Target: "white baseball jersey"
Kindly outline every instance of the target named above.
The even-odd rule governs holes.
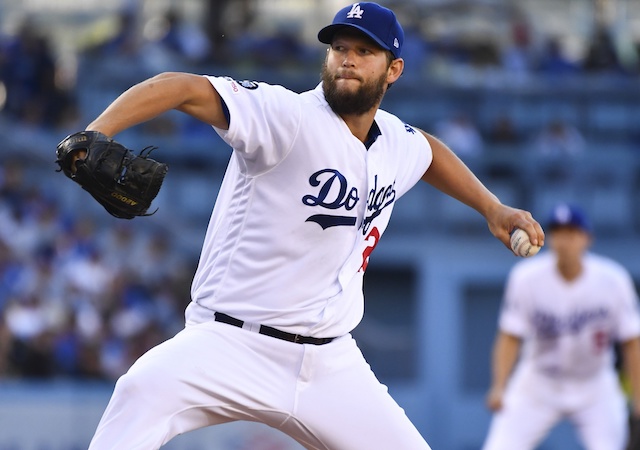
[[[379,110],[375,117],[376,139],[368,148],[353,135],[345,123],[327,104],[320,84],[315,90],[299,94],[279,86],[214,77],[208,77],[228,107],[230,118],[229,130],[215,130],[234,150],[212,214],[192,288],[192,301],[186,312],[188,324],[213,320],[213,312],[219,311],[248,322],[264,324],[293,333],[319,337],[339,336],[349,332],[360,322],[363,314],[362,281],[369,257],[386,228],[395,202],[419,180],[432,161],[431,148],[422,134],[389,113]]]
[[[508,280],[505,292],[505,301],[500,320],[500,327],[504,332],[525,338],[521,362],[531,364],[538,371],[553,377],[578,378],[589,378],[604,370],[613,370],[611,342],[628,340],[640,335],[640,317],[638,313],[638,301],[631,277],[621,265],[607,258],[589,253],[584,258],[584,271],[576,280],[569,282],[562,278],[557,269],[555,255],[549,252],[519,263],[513,268]]]
[[[157,449],[177,435],[200,428],[237,420],[258,421],[280,430],[308,449],[430,449],[427,443],[381,383],[377,380],[349,332],[360,322],[363,313],[362,282],[369,256],[386,228],[395,201],[420,179],[432,161],[432,151],[425,136],[386,112],[378,111],[367,146],[355,138],[343,120],[330,109],[320,87],[301,95],[277,86],[209,77],[229,111],[230,129],[217,131],[234,150],[212,214],[192,288],[192,301],[186,310],[186,329],[144,354],[118,382],[90,445],[91,450],[130,449]],[[317,337],[337,337],[326,345],[299,344],[214,321],[214,311],[244,320],[243,328],[263,324],[293,333]]]

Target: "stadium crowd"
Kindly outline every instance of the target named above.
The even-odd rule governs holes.
[[[43,378],[76,377],[113,380],[123,373],[142,352],[181,329],[194,263],[170,242],[164,230],[139,228],[126,221],[95,222],[95,218],[71,211],[37,181],[25,179],[19,161],[3,159],[0,174],[0,378],[23,377]],[[607,29],[597,28],[580,61],[566,56],[561,42],[552,36],[535,36],[527,21],[519,18],[512,23],[510,41],[506,46],[429,39],[418,23],[407,26],[407,76],[450,78],[451,72],[479,74],[489,80],[501,71],[511,77],[583,75],[602,72],[623,77],[639,77],[638,53],[621,57]],[[144,22],[126,12],[120,18],[118,31],[79,53],[80,64],[91,59],[107,64],[127,56],[143,65],[154,54],[152,68],[159,67],[158,61],[180,61],[202,71],[211,64],[279,66],[304,63],[320,56],[321,47],[305,47],[294,29],[286,29],[269,36],[247,32],[226,42],[224,52],[193,24],[184,24],[174,10],[160,20],[164,25],[150,38],[143,35]],[[46,32],[27,20],[15,34],[0,36],[0,79],[7,97],[0,112],[0,120],[59,132],[79,127],[87,120],[79,106],[78,86],[59,64]],[[509,117],[501,117],[490,130],[480,130],[470,117],[457,116],[437,125],[447,141],[458,142],[470,152],[483,152],[483,141],[520,143],[523,139]],[[540,130],[539,146],[565,148],[556,141],[562,137],[563,124],[554,124],[553,135]],[[583,145],[579,129],[568,131],[570,152],[578,152]],[[235,55],[223,61],[220,55]]]
[[[123,373],[138,356],[182,327],[182,313],[188,297],[188,283],[192,274],[190,262],[174,249],[162,230],[141,231],[123,220],[112,226],[100,226],[91,217],[65,211],[51,195],[39,188],[38,184],[26,181],[19,162],[3,163],[0,175],[0,337],[0,377],[50,378],[55,377],[81,377],[103,379],[114,379]]]

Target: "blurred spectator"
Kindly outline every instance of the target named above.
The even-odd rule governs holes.
[[[540,155],[549,156],[573,156],[578,155],[584,152],[586,143],[584,138],[578,129],[565,121],[560,119],[555,119],[539,132],[535,139],[534,145],[535,149]]]
[[[26,296],[21,298],[15,298],[9,304],[4,315],[10,333],[13,337],[13,343],[9,359],[14,362],[20,376],[41,378],[53,376],[54,372],[51,341],[49,330],[47,307],[38,296]]]
[[[126,8],[117,13],[115,20],[115,25],[111,31],[107,30],[105,33],[98,24],[98,29],[93,32],[97,35],[92,38],[97,41],[91,44],[85,51],[89,56],[108,57],[135,57],[139,54],[140,44],[140,38],[138,28],[138,17],[137,12],[133,9]]]
[[[2,65],[0,72],[2,79],[6,86],[7,94],[5,109],[7,113],[16,118],[39,124],[43,122],[45,113],[47,96],[54,91],[55,83],[55,67],[54,58],[46,38],[39,33],[34,23],[26,20],[19,29],[17,34],[7,44],[3,50]]]
[[[520,133],[517,129],[511,117],[507,114],[500,115],[491,123],[487,132],[487,139],[490,143],[497,144],[518,144],[522,142],[522,137]]]
[[[150,25],[156,29],[153,38],[156,45],[165,49],[169,52],[171,57],[176,57],[184,59],[191,63],[200,63],[204,61],[209,57],[211,50],[211,45],[207,36],[200,28],[197,24],[192,21],[186,20],[176,8],[171,8],[154,24]],[[150,24],[145,25],[145,35],[147,35],[147,28]]]
[[[132,259],[138,261],[134,268],[135,273],[140,280],[147,286],[152,287],[160,283],[174,278],[178,279],[184,275],[185,267],[185,262],[181,260],[176,252],[172,250],[172,243],[167,233],[160,231],[151,234],[150,238],[145,241],[144,245],[140,246],[134,254]]]
[[[10,371],[11,367],[9,363],[10,361],[10,353],[12,345],[12,337],[11,332],[8,328],[3,317],[0,317],[0,378],[4,378],[10,375]]]
[[[26,188],[24,185],[26,179],[23,165],[17,159],[5,160],[0,168],[0,209],[17,210],[21,205],[21,200]]]
[[[203,27],[209,38],[212,48],[210,54],[211,62],[218,64],[237,64],[238,51],[237,44],[242,41],[253,40],[251,36],[259,16],[258,7],[258,2],[254,0],[205,0],[206,7],[204,17],[204,23]],[[241,48],[246,46],[240,45]]]
[[[240,30],[247,30],[253,20],[253,11],[254,5],[252,0],[211,0],[206,0],[206,4],[205,23],[204,28],[213,47],[210,53],[213,61],[217,63],[223,63],[230,62],[232,56],[228,45],[229,41],[228,37],[233,30],[229,28],[229,24],[226,15],[228,7],[233,3],[236,8],[236,15],[241,18],[241,23],[237,24]]]
[[[301,30],[297,24],[292,22],[287,22],[279,25],[275,31],[269,35],[261,35],[257,40],[253,42],[250,48],[250,59],[263,67],[275,67],[282,68],[283,65],[293,65],[298,67],[302,64],[306,64],[316,53],[311,51],[304,45],[304,41],[301,36]]]
[[[489,38],[477,38],[463,44],[462,48],[462,52],[468,60],[470,64],[470,68],[480,73],[487,71],[487,69],[492,69],[500,66],[500,47]]]
[[[86,300],[100,301],[101,297],[108,294],[114,285],[116,275],[112,269],[107,266],[99,249],[94,247],[87,247],[83,253],[76,253],[74,258],[70,260],[64,265],[62,274],[69,288],[86,298]]]
[[[545,43],[543,51],[537,65],[537,69],[542,75],[557,76],[571,75],[579,73],[579,68],[575,63],[571,62],[564,53],[560,39],[556,37],[548,37]]]
[[[77,106],[75,96],[68,86],[59,86],[56,79],[57,73],[56,57],[51,45],[52,40],[38,29],[37,24],[27,19],[19,28],[15,36],[10,37],[0,48],[0,80],[6,87],[6,99],[3,112],[12,118],[31,125],[45,127],[59,127],[77,118]]]
[[[114,270],[120,268],[119,270],[134,271],[137,262],[130,257],[130,253],[135,251],[138,245],[136,232],[131,222],[127,221],[118,221],[113,226],[107,228],[97,236],[97,242],[103,253],[105,263]]]
[[[506,70],[510,77],[517,77],[516,81],[524,81],[528,78],[532,71],[534,58],[534,53],[532,45],[532,39],[530,27],[524,18],[519,17],[512,22],[511,27],[511,42],[502,49],[501,60],[502,67]]]
[[[588,46],[587,52],[584,59],[583,68],[590,73],[598,73],[605,72],[611,73],[623,71],[619,58],[614,41],[609,30],[604,26],[598,26],[595,31],[591,41]]]
[[[484,144],[483,139],[477,127],[465,113],[460,112],[448,119],[442,121],[436,124],[435,129],[436,135],[456,153],[460,156],[478,156],[484,151]]]
[[[406,62],[403,77],[409,77],[413,76],[419,79],[423,76],[423,73],[427,66],[430,49],[427,42],[421,32],[419,23],[414,16],[413,20],[407,19],[408,25],[403,28],[405,33],[403,47],[403,57]]]

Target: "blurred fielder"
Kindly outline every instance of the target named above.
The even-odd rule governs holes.
[[[553,211],[547,227],[551,251],[516,264],[508,277],[493,358],[493,381],[487,399],[488,406],[495,414],[483,450],[526,450],[535,448],[559,421],[566,419],[573,424],[581,441],[587,450],[624,450],[628,435],[627,418],[629,413],[614,365],[613,342],[618,341],[632,392],[631,415],[640,418],[640,319],[637,296],[630,274],[616,262],[588,251],[592,238],[591,227],[583,211],[575,206],[560,204]]]

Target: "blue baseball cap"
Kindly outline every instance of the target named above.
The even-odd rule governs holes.
[[[359,2],[346,7],[340,10],[335,16],[331,24],[321,29],[318,34],[319,41],[326,44],[331,44],[335,33],[342,28],[349,27],[357,29],[372,39],[383,48],[391,52],[395,58],[399,58],[401,53],[404,37],[404,32],[394,13],[389,9],[372,2]]]
[[[552,230],[561,227],[572,227],[577,228],[588,233],[592,233],[592,227],[584,211],[580,208],[578,206],[565,203],[562,203],[555,206],[552,211],[547,226],[548,230]]]

